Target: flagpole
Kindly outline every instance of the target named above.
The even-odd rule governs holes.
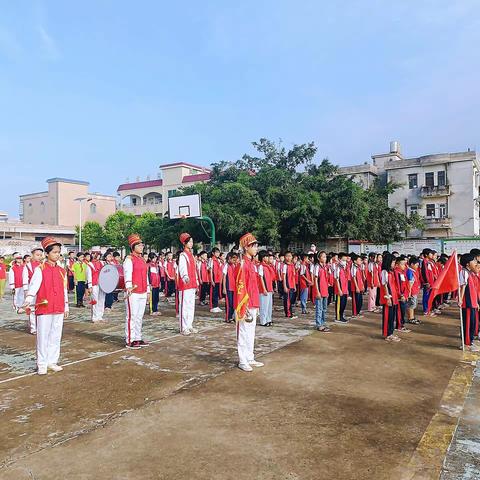
[[[460,282],[458,280],[458,289],[457,295],[460,317],[461,336],[462,344],[462,351],[465,352],[464,335],[463,321],[463,317],[462,308],[460,302]],[[455,266],[456,270],[457,278],[459,280],[458,256],[456,250],[455,249],[454,253],[455,257]]]

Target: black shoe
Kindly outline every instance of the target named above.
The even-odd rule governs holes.
[[[146,347],[149,346],[149,343],[145,341],[141,340],[136,342],[138,346],[142,347]]]
[[[127,343],[126,346],[127,349],[132,349],[137,350],[141,348],[141,346],[137,343],[139,343],[138,341],[134,341],[134,342]]]

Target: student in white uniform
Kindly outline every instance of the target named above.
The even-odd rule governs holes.
[[[46,255],[46,261],[35,268],[23,307],[27,309],[33,304],[36,310],[37,330],[37,366],[39,375],[46,375],[48,370],[56,372],[61,371],[62,367],[58,365],[64,317],[68,318],[68,310],[67,275],[65,270],[57,264],[61,249],[61,244],[52,237],[46,237],[41,242]],[[36,304],[33,303],[36,296]]]

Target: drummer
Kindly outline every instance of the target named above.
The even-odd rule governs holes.
[[[125,298],[126,310],[126,320],[125,327],[126,347],[130,349],[138,349],[149,345],[142,339],[142,325],[147,299],[150,294],[150,288],[147,271],[147,265],[142,255],[144,247],[142,240],[138,234],[131,234],[128,238],[131,254],[126,257],[123,264],[126,292]]]
[[[87,274],[87,284],[88,288],[87,293],[90,294],[91,316],[92,322],[104,322],[103,318],[105,305],[105,293],[100,287],[98,282],[100,271],[103,267],[103,263],[100,259],[101,252],[99,247],[94,247],[91,251],[91,259],[88,263]]]

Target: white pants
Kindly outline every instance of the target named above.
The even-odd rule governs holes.
[[[40,368],[46,368],[48,365],[57,364],[60,353],[60,348],[64,317],[64,313],[60,314],[53,314],[37,316],[37,366]]]
[[[195,309],[195,301],[196,289],[187,289],[182,291],[178,291],[179,297],[178,302],[179,310],[179,314],[180,332],[187,330],[192,328],[193,324]]]
[[[249,308],[250,315],[252,316],[253,320],[252,322],[247,322],[243,321],[237,322],[237,346],[240,365],[247,365],[254,360],[254,347],[255,335],[256,321],[258,312],[258,308]]]
[[[261,325],[265,325],[268,323],[272,322],[273,302],[273,292],[269,292],[265,295],[260,293],[260,306],[259,317]]]
[[[97,301],[92,307],[92,321],[94,322],[103,320],[103,317],[105,305],[105,292],[102,291],[98,285],[94,285],[96,286],[92,286],[92,290],[91,297],[92,301]]]
[[[13,304],[16,309],[20,308],[23,305],[24,301],[24,292],[23,288],[15,288],[14,294],[13,297]]]
[[[34,305],[36,304],[36,296],[34,296],[31,301],[31,313],[30,313],[28,321],[30,333],[35,333],[36,331],[36,318],[35,309]]]
[[[125,297],[126,315],[125,333],[126,343],[130,343],[134,341],[138,341],[142,340],[142,325],[147,299],[147,293],[131,293],[130,295]]]

